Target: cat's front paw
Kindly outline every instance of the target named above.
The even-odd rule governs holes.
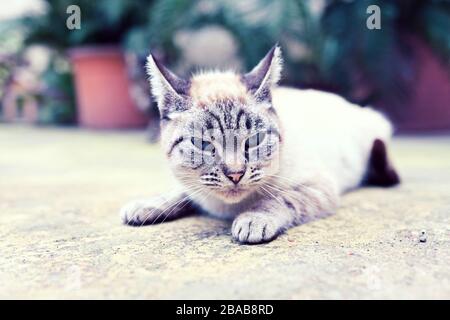
[[[163,213],[153,201],[143,200],[139,200],[137,201],[133,201],[125,205],[120,211],[120,217],[123,223],[128,225],[137,226],[141,226],[152,223],[156,222],[161,218]]]
[[[254,244],[268,242],[276,238],[281,233],[282,229],[274,216],[261,212],[248,212],[240,215],[234,220],[231,229],[233,239],[241,243]]]

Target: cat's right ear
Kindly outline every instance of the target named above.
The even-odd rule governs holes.
[[[188,81],[177,76],[164,66],[150,54],[147,59],[147,65],[146,65],[148,76],[149,74],[152,93],[156,100],[162,119],[168,120],[172,119],[182,112],[187,110],[189,106],[186,96],[188,95],[189,85]]]

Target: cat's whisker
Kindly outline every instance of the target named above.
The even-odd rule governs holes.
[[[197,189],[190,193],[185,196],[185,197],[178,201],[173,204],[169,205],[168,207],[161,211],[161,212],[152,223],[152,225],[157,222],[160,217],[165,214],[168,210],[172,209],[169,213],[169,215],[176,209],[179,204],[185,201],[191,197],[196,193],[197,193],[202,190]],[[145,223],[151,215],[152,214],[149,214],[146,219],[144,223],[142,225],[146,224]],[[155,208],[155,210],[159,210],[161,208]]]
[[[282,179],[286,181],[282,181],[278,180],[278,182],[287,184],[287,182],[291,183],[287,185],[293,184],[292,185],[306,188],[310,188],[310,187],[296,180],[290,179],[292,178],[287,178],[287,177],[275,174],[270,174],[272,175],[268,175],[268,177],[273,177],[278,179]]]
[[[272,174],[274,175],[268,175],[271,177],[277,178],[276,182],[285,184],[287,188],[291,188],[294,186],[300,188],[302,188],[309,191],[314,191],[315,189],[305,184],[295,180],[282,176]],[[285,181],[279,180],[281,179],[287,180]]]
[[[267,192],[271,197],[283,206],[283,204],[280,199],[273,194],[262,186],[260,187]]]
[[[296,199],[297,202],[298,201],[302,202],[302,204],[304,204],[301,199],[297,199],[295,198],[298,198],[296,194],[292,193],[287,190],[283,190],[275,187],[271,185],[266,185],[268,184],[264,185],[269,188],[275,192],[279,193],[285,197],[293,199]]]
[[[268,197],[273,199],[281,205],[282,205],[282,204],[278,198],[273,194],[269,191],[263,187],[261,187],[262,189],[266,194],[266,195],[270,196]]]
[[[159,205],[148,212],[147,216],[141,224],[141,226],[145,224],[149,218],[150,217],[152,216],[155,211],[160,210],[161,206],[162,207],[171,201],[172,201],[172,197],[170,196],[169,195],[166,199],[166,200],[159,204]],[[134,216],[135,218],[137,214],[137,211]],[[159,198],[163,198],[163,195],[162,197]],[[171,207],[170,205],[169,208]]]
[[[169,197],[157,207],[152,209],[147,215],[146,220],[142,221],[141,226],[145,224],[150,217],[152,217],[155,212],[159,210],[162,210],[154,220],[152,224],[156,222],[164,215],[164,221],[176,210],[181,210],[190,202],[192,197],[202,192],[203,188],[203,185],[201,186],[194,182],[192,182],[193,178],[193,175],[185,174],[179,174],[179,179],[183,184],[185,192],[188,192],[185,197],[174,203],[173,203],[166,207],[165,208],[166,204],[173,200]],[[185,201],[181,208],[178,206]],[[218,183],[215,187],[221,187]]]
[[[280,181],[280,182],[285,183],[289,182],[290,183],[294,184],[298,184],[298,181],[296,181],[290,178],[287,178],[283,176],[275,174],[270,174],[266,176],[270,178],[275,178],[279,181],[279,179],[281,179],[284,181]]]
[[[268,185],[266,184],[267,187],[271,187],[272,189],[277,191],[280,192],[280,193],[292,198],[294,200],[301,203],[303,205],[308,205],[308,203],[303,200],[304,199],[298,197],[298,194],[291,190],[285,190],[280,186],[273,185]]]
[[[289,198],[289,197],[296,202],[298,202],[304,206],[306,206],[310,204],[306,202],[303,199],[293,192],[291,193],[290,191],[286,190],[279,189],[269,185],[265,184],[266,187],[272,188],[272,190],[273,190],[282,194],[283,194]],[[273,197],[278,200],[279,199],[275,197],[270,193],[272,196]],[[280,201],[278,201],[280,204],[284,206]],[[267,193],[267,190],[266,191]]]
[[[265,186],[270,188],[276,191],[284,193],[289,195],[291,194],[291,190],[285,190],[283,186],[281,186],[271,183],[265,183]],[[292,193],[293,196],[296,193]]]
[[[164,218],[162,222],[163,224],[169,216],[176,210],[181,210],[188,204],[192,201],[192,197],[196,194],[200,193],[202,191],[200,190],[196,190],[196,191],[189,194],[184,198],[179,201],[174,205],[172,206],[173,208]],[[178,209],[178,204],[185,202],[180,209],[179,207]],[[154,224],[159,218],[162,213],[161,213],[153,223]],[[187,201],[184,200],[188,199],[187,200]]]
[[[167,198],[161,203],[160,203],[158,207],[160,207],[169,201],[170,197],[169,195],[168,197],[166,193],[165,195],[161,195],[155,196],[155,197],[158,202],[162,199]],[[129,225],[134,221],[136,220],[136,217],[138,217],[139,213],[138,211],[135,211],[131,217],[127,222],[127,225]],[[149,214],[151,214],[152,213],[154,209],[152,209]],[[172,192],[169,192],[169,194],[172,194]]]
[[[179,210],[182,210],[184,207],[192,202],[193,202],[193,198],[194,194],[190,194],[192,195],[189,195],[189,199],[186,202]],[[207,192],[206,195],[204,193],[203,195],[200,193],[204,190],[200,189],[195,195],[200,194],[200,196],[205,196],[203,197],[205,198],[201,200],[203,200],[205,199],[211,194],[212,190]],[[163,219],[162,223],[164,223],[169,216],[173,211],[173,209],[169,214],[168,213],[164,219]]]

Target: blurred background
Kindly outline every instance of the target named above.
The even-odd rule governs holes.
[[[345,0],[279,0],[217,1],[159,0],[154,1],[134,0],[18,0],[0,2],[0,118],[2,122],[47,125],[68,125],[101,129],[148,127],[148,140],[155,141],[158,135],[158,112],[151,98],[144,68],[145,60],[150,51],[180,75],[185,76],[198,69],[210,67],[229,68],[244,71],[253,67],[275,43],[279,43],[284,51],[285,65],[282,84],[302,88],[314,88],[334,92],[362,106],[373,105],[391,118],[400,132],[426,132],[450,129],[450,0]],[[381,29],[369,30],[366,26],[369,5],[380,6]],[[70,5],[78,5],[81,11],[80,28],[71,30],[65,24],[74,11],[67,11]]]

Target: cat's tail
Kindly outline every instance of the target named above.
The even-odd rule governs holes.
[[[380,139],[375,139],[373,143],[369,158],[368,170],[366,175],[365,184],[386,187],[390,187],[396,185],[400,183],[400,178],[397,172],[389,159],[386,144]]]

